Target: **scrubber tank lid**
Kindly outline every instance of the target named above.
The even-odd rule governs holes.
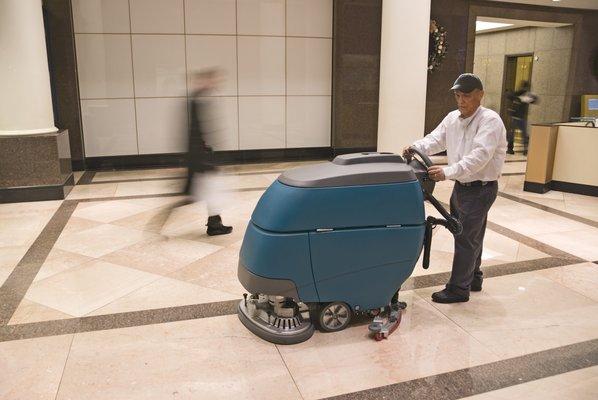
[[[382,184],[415,181],[416,177],[412,168],[406,164],[401,156],[391,153],[366,152],[368,153],[357,153],[338,156],[331,162],[321,163],[293,169],[284,172],[278,179],[282,183],[289,186],[310,188],[321,187],[348,186]]]

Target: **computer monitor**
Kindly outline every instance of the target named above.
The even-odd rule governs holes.
[[[598,118],[598,93],[593,95],[581,95],[581,117],[591,117]]]

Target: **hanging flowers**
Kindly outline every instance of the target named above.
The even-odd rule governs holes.
[[[430,20],[429,37],[429,44],[428,67],[428,72],[432,73],[439,68],[446,54],[447,46],[446,38],[447,34],[445,28],[439,25],[436,20]]]

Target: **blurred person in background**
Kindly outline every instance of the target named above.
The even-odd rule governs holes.
[[[207,232],[209,236],[228,234],[232,232],[232,227],[223,225],[220,214],[223,203],[223,191],[219,182],[217,170],[213,162],[213,150],[206,141],[208,132],[207,123],[211,112],[210,105],[204,98],[217,88],[222,78],[220,70],[216,68],[210,68],[194,73],[191,82],[193,91],[189,99],[189,121],[187,162],[188,174],[184,192],[194,201],[206,201],[208,211]]]
[[[509,111],[511,118],[511,122],[509,131],[507,135],[508,146],[507,150],[507,154],[514,154],[514,144],[515,130],[518,129],[522,132],[524,144],[524,150],[523,154],[527,156],[528,145],[529,139],[527,125],[527,120],[529,105],[537,102],[538,97],[530,91],[530,83],[527,81],[521,81],[520,90],[508,94],[507,97],[513,102]]]

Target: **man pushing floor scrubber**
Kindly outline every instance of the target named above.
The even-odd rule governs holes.
[[[346,328],[355,313],[376,316],[369,328],[376,341],[385,338],[398,327],[404,305],[398,301],[397,291],[412,272],[423,248],[423,267],[428,268],[433,226],[443,225],[459,238],[462,228],[460,222],[445,210],[432,194],[435,182],[447,178],[461,179],[471,190],[459,189],[453,208],[468,223],[463,242],[456,240],[463,247],[472,247],[482,239],[486,213],[496,194],[496,182],[488,184],[484,170],[491,159],[495,171],[500,171],[506,148],[503,126],[501,141],[487,127],[495,123],[493,116],[479,106],[481,83],[475,76],[460,76],[453,88],[461,112],[452,112],[432,134],[404,152],[407,162],[399,155],[388,153],[361,153],[338,156],[333,161],[294,169],[285,172],[271,185],[258,202],[246,231],[239,257],[238,278],[249,294],[239,303],[238,314],[241,322],[256,335],[273,343],[290,344],[305,341],[313,334],[315,326],[324,331],[333,332]],[[457,281],[439,295],[435,293],[435,302],[466,301],[467,296],[458,290],[469,291],[470,282],[466,282],[469,269],[473,272],[476,264],[465,264],[466,270],[453,268]],[[449,166],[446,170],[434,165],[426,155],[441,151],[448,146]],[[460,246],[455,261],[481,258],[481,245],[464,254]],[[430,201],[445,219],[425,217],[424,200]],[[467,202],[476,196],[484,197],[473,201],[486,205],[479,209]],[[479,175],[479,184],[463,177]]]

